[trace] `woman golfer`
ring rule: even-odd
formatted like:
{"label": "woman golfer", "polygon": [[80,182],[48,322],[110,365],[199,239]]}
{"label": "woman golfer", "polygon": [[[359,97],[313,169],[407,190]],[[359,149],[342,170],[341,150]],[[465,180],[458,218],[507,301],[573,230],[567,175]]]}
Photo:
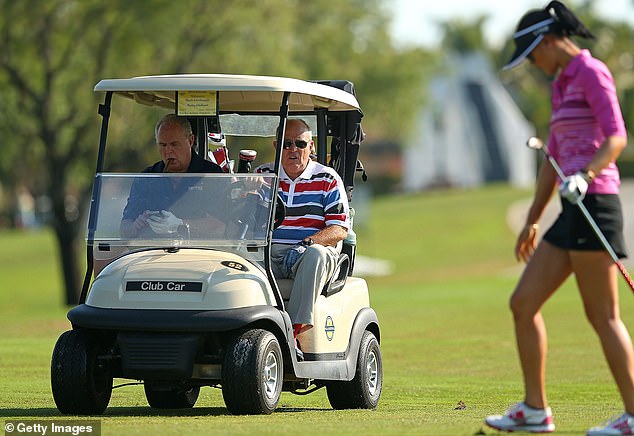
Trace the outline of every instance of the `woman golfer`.
{"label": "woman golfer", "polygon": [[[565,181],[559,181],[553,166],[546,160],[540,169],[534,198],[515,248],[516,258],[528,263],[510,300],[525,389],[524,401],[514,406],[504,415],[487,416],[484,422],[491,427],[506,431],[553,432],[555,427],[545,391],[546,333],[541,307],[570,275],[574,274],[589,322],[599,336],[603,351],[624,403],[625,413],[605,425],[590,429],[587,435],[611,435],[634,434],[634,354],[630,336],[619,315],[617,268],[575,203],[580,198],[620,259],[626,255],[622,232],[623,222],[618,190],[620,181],[615,161],[626,145],[626,133],[611,74],[605,65],[573,42],[571,37],[594,38],[589,30],[560,2],[552,1],[543,9],[530,11],[522,17],[513,36],[516,49],[506,69],[515,67],[526,58],[549,76],[554,76],[552,83],[552,108],[548,149],[566,175]],[[557,184],[561,196],[562,212],[536,248],[537,223]]]}

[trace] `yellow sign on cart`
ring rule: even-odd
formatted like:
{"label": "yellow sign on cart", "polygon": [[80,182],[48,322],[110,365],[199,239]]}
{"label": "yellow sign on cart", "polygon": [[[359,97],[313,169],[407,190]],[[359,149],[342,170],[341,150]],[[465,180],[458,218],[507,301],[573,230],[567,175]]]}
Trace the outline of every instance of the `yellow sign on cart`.
{"label": "yellow sign on cart", "polygon": [[182,116],[209,116],[216,115],[216,91],[177,91],[177,115]]}

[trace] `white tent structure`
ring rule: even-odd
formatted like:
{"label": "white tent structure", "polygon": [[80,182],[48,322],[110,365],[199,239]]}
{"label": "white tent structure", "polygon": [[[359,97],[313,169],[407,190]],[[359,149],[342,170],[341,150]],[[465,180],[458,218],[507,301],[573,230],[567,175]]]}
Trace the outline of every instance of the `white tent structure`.
{"label": "white tent structure", "polygon": [[483,55],[475,53],[466,56],[448,57],[446,73],[432,80],[429,91],[431,102],[418,118],[415,131],[405,147],[404,156],[403,187],[408,191],[416,191],[440,186],[467,187],[477,186],[487,182],[506,181],[518,187],[531,187],[535,182],[535,154],[525,146],[526,140],[534,134],[534,128],[524,117],[495,74],[490,64]]}

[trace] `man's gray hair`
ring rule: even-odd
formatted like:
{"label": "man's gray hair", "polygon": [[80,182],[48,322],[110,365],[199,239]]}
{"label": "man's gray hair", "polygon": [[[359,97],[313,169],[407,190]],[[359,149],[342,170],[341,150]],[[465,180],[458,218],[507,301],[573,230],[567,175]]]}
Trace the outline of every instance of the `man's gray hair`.
{"label": "man's gray hair", "polygon": [[155,128],[155,138],[158,138],[158,132],[161,126],[165,124],[174,124],[179,125],[182,129],[185,136],[188,137],[193,134],[192,128],[190,123],[187,118],[178,116],[175,114],[167,114],[158,121]]}
{"label": "man's gray hair", "polygon": [[[310,132],[312,138],[312,132],[311,128],[308,123],[304,120],[300,118],[288,118],[287,121],[287,125],[289,122],[293,122],[301,124],[305,127],[306,131],[306,132]],[[279,125],[276,130],[276,135],[280,134],[279,133]]]}

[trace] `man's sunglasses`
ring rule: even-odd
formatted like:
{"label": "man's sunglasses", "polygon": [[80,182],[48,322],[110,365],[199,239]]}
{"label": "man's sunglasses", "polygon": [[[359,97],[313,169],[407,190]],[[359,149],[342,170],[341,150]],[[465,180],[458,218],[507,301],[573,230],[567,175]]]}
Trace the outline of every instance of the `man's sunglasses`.
{"label": "man's sunglasses", "polygon": [[305,149],[309,144],[309,142],[302,140],[297,139],[295,140],[284,140],[283,145],[283,149],[289,149],[294,145],[296,148],[301,149]]}

